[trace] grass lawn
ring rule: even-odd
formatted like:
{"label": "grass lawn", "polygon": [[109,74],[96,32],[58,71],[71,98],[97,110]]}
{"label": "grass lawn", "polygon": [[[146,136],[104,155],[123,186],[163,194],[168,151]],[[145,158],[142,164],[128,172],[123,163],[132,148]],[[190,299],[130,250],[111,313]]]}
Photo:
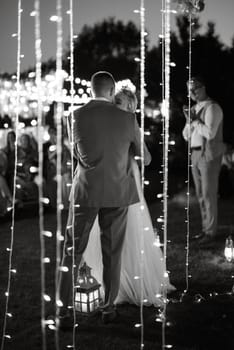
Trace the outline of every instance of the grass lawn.
{"label": "grass lawn", "polygon": [[[185,288],[186,226],[185,222],[186,216],[184,198],[179,196],[175,199],[169,201],[168,214],[168,254],[167,261],[171,283],[175,285],[178,290],[170,296],[167,308],[167,321],[171,323],[166,328],[166,344],[173,344],[173,349],[182,350],[229,350],[234,349],[234,296],[226,293],[231,291],[234,280],[234,263],[227,263],[223,257],[225,239],[231,232],[230,226],[234,226],[234,200],[219,200],[219,239],[205,248],[200,248],[198,243],[191,243],[190,248],[189,268],[191,276],[188,296],[179,301],[181,294]],[[12,339],[5,342],[4,350],[37,350],[42,349],[41,340],[40,317],[40,248],[37,212],[34,208],[17,214],[15,226],[15,239],[14,243],[12,267],[17,269],[17,274],[13,276],[10,297],[9,310],[14,316],[7,322],[7,334],[11,334]],[[79,318],[77,332],[77,350],[117,350],[140,349],[140,329],[133,326],[140,321],[140,311],[138,307],[126,304],[119,307],[120,316],[117,322],[110,325],[102,325],[99,314],[88,318]],[[0,329],[2,333],[2,323],[5,306],[5,298],[4,293],[6,289],[8,268],[8,254],[6,250],[10,241],[10,220],[4,219],[0,224],[1,249],[0,260]],[[155,321],[157,309],[153,307],[144,307],[144,350],[153,350],[161,349],[161,324]],[[46,256],[51,257],[51,264],[46,265],[46,293],[53,296],[54,286],[55,239],[46,237]],[[200,219],[197,203],[192,201],[190,213],[191,227],[191,235],[200,232]],[[55,233],[56,227],[56,216],[52,213],[45,213],[45,228]],[[72,344],[72,333],[60,331],[61,349],[67,349],[67,345]],[[162,214],[161,204],[157,202],[150,205],[153,222]],[[53,331],[47,330],[47,350],[55,349]],[[204,298],[200,303],[194,302],[199,294]],[[53,304],[48,302],[47,311],[51,310]],[[64,225],[66,222],[66,213],[63,217]]]}

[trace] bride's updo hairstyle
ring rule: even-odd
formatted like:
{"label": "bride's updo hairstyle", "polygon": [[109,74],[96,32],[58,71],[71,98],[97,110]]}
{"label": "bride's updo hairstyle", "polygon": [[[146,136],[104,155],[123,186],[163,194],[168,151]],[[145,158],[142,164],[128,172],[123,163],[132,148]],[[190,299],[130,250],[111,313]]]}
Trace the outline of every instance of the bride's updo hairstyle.
{"label": "bride's updo hairstyle", "polygon": [[117,106],[117,107],[126,111],[134,113],[136,112],[137,104],[137,99],[136,95],[129,89],[127,88],[122,88],[115,96],[115,103]]}

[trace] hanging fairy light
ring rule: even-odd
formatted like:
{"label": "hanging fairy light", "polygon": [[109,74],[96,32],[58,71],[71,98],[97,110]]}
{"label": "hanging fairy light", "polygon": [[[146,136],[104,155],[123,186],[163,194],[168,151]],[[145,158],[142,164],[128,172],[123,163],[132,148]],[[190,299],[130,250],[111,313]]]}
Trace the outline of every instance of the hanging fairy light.
{"label": "hanging fairy light", "polygon": [[40,0],[35,0],[34,6],[35,28],[35,45],[36,67],[36,76],[37,98],[37,112],[38,120],[37,118],[38,140],[38,164],[39,162],[38,171],[38,186],[39,208],[39,219],[40,241],[41,253],[40,257],[41,263],[41,318],[42,340],[42,348],[46,350],[46,333],[45,310],[45,301],[50,301],[50,297],[45,294],[45,264],[50,262],[48,258],[45,258],[44,218],[43,199],[43,136],[42,115],[43,111],[42,94],[41,68],[42,62],[41,41],[40,18]]}
{"label": "hanging fairy light", "polygon": [[164,62],[163,66],[164,70],[163,85],[163,94],[162,113],[164,121],[164,128],[163,132],[164,136],[163,145],[163,208],[163,238],[164,236],[163,251],[164,275],[162,293],[163,304],[161,313],[162,327],[162,349],[167,348],[165,336],[166,320],[167,297],[167,293],[166,278],[169,276],[166,270],[167,250],[167,232],[168,210],[168,163],[169,141],[169,127],[170,105],[170,4],[170,0],[164,0],[162,7],[163,25],[163,36],[164,40],[163,49],[163,54]]}
{"label": "hanging fairy light", "polygon": [[6,298],[5,311],[3,323],[2,337],[1,344],[1,350],[5,349],[4,348],[6,338],[7,340],[12,338],[10,334],[6,334],[7,322],[9,315],[13,315],[8,311],[11,284],[12,274],[12,263],[14,240],[15,218],[15,210],[16,188],[16,181],[17,167],[18,151],[17,147],[18,135],[19,113],[20,95],[20,81],[21,59],[21,17],[22,11],[21,4],[21,0],[18,0],[18,18],[17,41],[17,64],[16,87],[16,118],[15,123],[16,127],[15,132],[16,137],[15,142],[15,155],[14,176],[13,183],[12,210],[11,227],[10,246],[8,251],[9,253],[8,273],[8,277],[7,288],[5,294]]}
{"label": "hanging fairy light", "polygon": [[[141,0],[140,7],[140,15],[141,37],[141,41],[140,64],[140,104],[141,126],[141,181],[142,193],[144,193],[145,176],[144,171],[144,124],[145,90],[145,5],[144,0]],[[143,298],[144,278],[143,280],[144,270],[144,227],[141,237],[141,251],[140,274],[140,286],[141,290],[140,301],[140,320],[141,342],[140,346],[142,350],[144,347],[144,328],[143,307],[144,303]],[[143,214],[144,207],[145,206],[141,206],[141,211]]]}
{"label": "hanging fairy light", "polygon": [[[188,155],[187,160],[187,178],[186,182],[187,188],[186,194],[187,194],[185,211],[186,209],[186,221],[185,219],[186,227],[186,244],[185,248],[186,252],[185,271],[186,287],[184,291],[182,297],[181,301],[184,295],[188,292],[189,286],[189,280],[191,277],[189,270],[189,258],[190,248],[189,244],[190,240],[190,179],[191,157],[191,89],[188,89],[188,106],[187,111],[185,111],[188,115],[188,138],[187,151]],[[188,67],[187,65],[188,73],[188,81],[189,87],[191,83],[192,59],[192,50],[193,34],[192,30],[194,23],[194,17],[197,13],[202,11],[205,6],[204,0],[174,0],[177,4],[178,13],[179,12],[188,17],[189,23],[189,48]]]}
{"label": "hanging fairy light", "polygon": [[[186,252],[185,273],[186,283],[186,287],[184,291],[184,294],[186,294],[189,288],[189,251],[190,245],[189,247],[190,237],[190,181],[191,147],[191,89],[189,89],[188,92],[188,121],[189,125],[188,127],[189,133],[188,137],[187,152],[188,153],[187,160],[187,188],[186,209],[185,207],[186,213],[186,229],[187,227],[186,233],[187,231],[186,238],[186,244],[185,248]],[[191,78],[192,56],[192,18],[190,14],[189,17],[189,63],[188,67],[189,83],[190,85]]]}
{"label": "hanging fairy light", "polygon": [[[161,84],[162,88],[162,101],[164,101],[165,97],[165,39],[164,41],[165,35],[165,2],[166,1],[162,0],[162,8],[161,10],[162,14],[161,19],[162,17],[162,34],[160,35],[161,41],[162,64],[162,68],[161,73],[162,80]],[[165,118],[162,118],[162,135],[161,133],[162,141],[162,154],[163,156],[162,163],[161,167],[164,168],[165,159],[164,161],[165,153],[165,147],[164,149],[165,143]],[[163,224],[164,221],[161,217],[157,219],[157,222],[163,223],[160,225],[163,232]],[[157,198],[161,198],[162,206],[163,204],[163,193],[157,195]],[[163,183],[163,179],[164,173],[162,169],[160,172],[159,170],[159,174],[162,174],[162,179],[161,183]]]}
{"label": "hanging fairy light", "polygon": [[[71,102],[70,106],[71,120],[71,145],[72,143],[71,152],[71,178],[73,183],[74,171],[74,146],[73,148],[74,142],[74,98],[75,94],[74,83],[75,79],[74,78],[74,35],[73,12],[73,0],[70,0],[69,16],[70,20],[69,22],[70,34],[70,86]],[[76,307],[75,303],[76,295],[75,285],[77,276],[75,274],[76,269],[75,268],[75,244],[74,231],[75,217],[74,194],[74,190],[71,195],[72,220],[72,278],[72,297],[73,319],[73,342],[72,346],[75,348],[76,339],[75,336],[76,328],[77,324],[76,319]],[[84,85],[84,80],[83,82],[80,80],[81,85]]]}
{"label": "hanging fairy light", "polygon": [[[141,0],[140,5],[140,9],[135,9],[133,12],[140,15],[140,39],[141,37],[140,46],[140,57],[141,58],[137,57],[133,60],[140,63],[140,107],[141,125],[140,129],[141,133],[141,155],[133,158],[141,160],[141,186],[143,194],[144,192],[144,185],[146,184],[145,180],[144,169],[144,128],[145,106],[145,35],[145,5],[144,0]],[[140,280],[140,323],[136,324],[135,327],[140,328],[141,336],[141,342],[140,346],[142,350],[144,347],[144,328],[143,307],[145,302],[143,293],[144,283],[144,270],[143,272],[144,264],[144,231],[148,230],[148,227],[142,227],[142,232],[140,246],[141,248],[140,268],[139,276],[134,276],[134,280]],[[145,209],[144,205],[141,205],[140,208],[142,216]]]}
{"label": "hanging fairy light", "polygon": [[140,104],[141,126],[141,176],[142,190],[144,193],[144,182],[145,178],[144,169],[144,121],[145,93],[145,13],[144,0],[141,0],[140,16],[141,28],[141,53],[140,62]]}
{"label": "hanging fairy light", "polygon": [[61,305],[60,296],[60,292],[58,287],[59,283],[59,271],[61,263],[62,220],[61,214],[63,206],[62,203],[62,150],[62,127],[63,107],[62,96],[63,80],[64,76],[62,68],[62,44],[63,38],[62,15],[62,5],[61,0],[57,0],[56,3],[57,42],[56,61],[56,68],[57,90],[57,104],[55,114],[56,112],[56,126],[57,134],[56,147],[57,151],[56,166],[57,195],[57,201],[56,216],[57,220],[56,239],[56,260],[55,283],[55,305],[56,309],[55,326],[55,336],[56,348],[59,349],[59,339],[58,335],[59,325],[59,309]]}

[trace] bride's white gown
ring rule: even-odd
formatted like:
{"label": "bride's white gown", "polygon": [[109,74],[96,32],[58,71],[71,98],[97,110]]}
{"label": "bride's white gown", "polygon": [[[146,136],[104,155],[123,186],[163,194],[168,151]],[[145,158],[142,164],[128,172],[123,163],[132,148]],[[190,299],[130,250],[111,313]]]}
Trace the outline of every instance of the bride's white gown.
{"label": "bride's white gown", "polygon": [[[165,284],[168,292],[175,289],[169,282],[168,277],[163,277],[165,272],[161,248],[155,245],[155,236],[150,215],[142,191],[140,181],[140,174],[138,166],[135,160],[132,160],[133,173],[135,178],[140,199],[139,203],[129,206],[126,233],[122,256],[120,287],[118,295],[115,303],[120,303],[127,302],[133,304],[139,305],[141,298],[141,283],[139,278],[141,274],[141,262],[142,260],[143,282],[143,297],[145,305],[151,305],[160,306],[162,301],[159,295],[162,291],[163,282]],[[102,261],[100,237],[100,231],[97,218],[90,234],[88,245],[84,253],[83,257],[85,261],[92,269],[91,274],[102,284],[102,272],[103,268]],[[142,249],[144,252],[143,257],[141,253]],[[140,209],[143,204],[144,210]]]}

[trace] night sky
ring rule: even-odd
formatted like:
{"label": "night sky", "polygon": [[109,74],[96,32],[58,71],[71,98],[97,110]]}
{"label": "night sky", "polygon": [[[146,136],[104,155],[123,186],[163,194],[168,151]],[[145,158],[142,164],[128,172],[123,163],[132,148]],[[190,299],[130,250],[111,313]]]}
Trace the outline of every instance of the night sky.
{"label": "night sky", "polygon": [[[74,0],[74,31],[78,34],[84,24],[91,25],[106,18],[113,16],[126,22],[130,19],[139,25],[139,15],[133,13],[133,10],[139,8],[140,0],[135,1],[131,0],[117,1],[119,0]],[[0,0],[0,73],[6,72],[13,73],[16,69],[17,38],[12,38],[11,35],[17,31],[17,0]],[[203,26],[202,30],[205,30],[207,21],[211,20],[216,23],[216,30],[223,42],[227,45],[231,45],[231,39],[234,35],[234,27],[233,23],[234,11],[234,0],[205,0],[206,7],[205,10],[199,14],[200,19]],[[56,14],[56,0],[41,0],[41,24],[42,46],[43,62],[51,57],[55,57],[56,49],[56,23],[49,21],[50,16]],[[34,66],[35,59],[34,48],[34,17],[30,17],[30,13],[33,9],[34,4],[34,0],[22,0],[22,6],[23,10],[22,17],[22,54],[24,54],[22,61],[21,70]],[[151,45],[157,44],[158,36],[161,32],[161,0],[145,0],[146,14],[146,27],[150,35],[149,37]],[[69,17],[66,13],[69,7],[69,0],[63,0],[64,14],[63,20],[64,28],[64,48],[68,42],[69,28]],[[172,26],[174,27],[174,15],[172,15]]]}

